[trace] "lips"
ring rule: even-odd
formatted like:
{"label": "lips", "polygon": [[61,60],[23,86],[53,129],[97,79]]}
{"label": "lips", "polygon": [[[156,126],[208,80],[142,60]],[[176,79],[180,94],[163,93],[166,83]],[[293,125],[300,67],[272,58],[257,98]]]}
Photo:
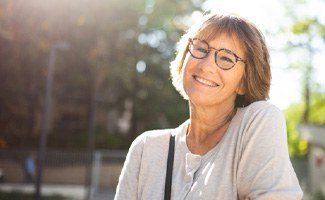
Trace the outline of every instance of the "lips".
{"label": "lips", "polygon": [[209,80],[204,79],[201,77],[199,77],[195,75],[193,75],[193,78],[200,83],[207,86],[211,87],[215,87],[219,86],[218,84]]}

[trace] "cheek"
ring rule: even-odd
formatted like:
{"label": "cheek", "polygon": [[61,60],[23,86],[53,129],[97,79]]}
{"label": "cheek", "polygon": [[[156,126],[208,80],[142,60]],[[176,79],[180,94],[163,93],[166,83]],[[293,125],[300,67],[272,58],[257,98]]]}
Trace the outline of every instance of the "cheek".
{"label": "cheek", "polygon": [[242,95],[244,95],[246,90],[245,83],[244,71],[243,71],[237,76],[239,77],[237,87],[237,94]]}
{"label": "cheek", "polygon": [[243,90],[244,82],[244,73],[243,69],[239,69],[235,71],[230,75],[231,76],[227,78],[227,83],[230,85],[238,92]]}
{"label": "cheek", "polygon": [[244,95],[246,92],[245,81],[243,76],[239,83],[237,89],[237,94],[242,95]]}
{"label": "cheek", "polygon": [[192,57],[190,57],[187,53],[187,55],[184,60],[181,73],[182,73],[182,78],[186,77],[186,73],[187,75],[193,68],[193,62]]}

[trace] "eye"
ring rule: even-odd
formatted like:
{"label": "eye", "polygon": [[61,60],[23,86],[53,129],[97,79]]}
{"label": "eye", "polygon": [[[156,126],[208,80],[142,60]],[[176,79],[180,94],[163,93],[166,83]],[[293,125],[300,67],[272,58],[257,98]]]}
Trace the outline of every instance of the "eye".
{"label": "eye", "polygon": [[236,57],[231,53],[225,50],[219,50],[221,51],[217,52],[217,59],[221,62],[225,63],[229,63],[233,64],[236,63]]}
{"label": "eye", "polygon": [[193,39],[195,40],[189,41],[191,42],[189,47],[189,51],[193,57],[198,59],[202,59],[208,56],[208,55],[210,51],[208,43],[204,41],[202,41],[198,39]]}
{"label": "eye", "polygon": [[207,53],[209,52],[208,49],[201,47],[196,47],[196,50],[202,53],[208,54]]}
{"label": "eye", "polygon": [[233,59],[224,55],[218,58],[219,59],[221,60],[219,61],[229,62],[230,63],[234,63],[234,60],[231,60]]}

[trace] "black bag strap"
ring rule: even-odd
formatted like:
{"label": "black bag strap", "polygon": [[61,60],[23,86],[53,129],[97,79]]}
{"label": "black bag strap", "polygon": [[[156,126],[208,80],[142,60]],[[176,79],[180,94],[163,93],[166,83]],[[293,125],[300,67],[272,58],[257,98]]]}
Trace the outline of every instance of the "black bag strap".
{"label": "black bag strap", "polygon": [[172,177],[173,166],[174,158],[175,140],[175,136],[171,134],[170,136],[169,147],[167,163],[166,177],[165,186],[165,191],[164,200],[169,200],[171,199],[171,195]]}

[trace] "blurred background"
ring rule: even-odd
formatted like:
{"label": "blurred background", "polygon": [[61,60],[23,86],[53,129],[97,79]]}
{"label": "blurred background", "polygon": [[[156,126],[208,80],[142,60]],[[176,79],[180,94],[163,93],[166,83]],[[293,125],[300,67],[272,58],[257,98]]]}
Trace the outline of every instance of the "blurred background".
{"label": "blurred background", "polygon": [[175,56],[177,42],[186,29],[207,12],[229,12],[241,15],[256,24],[264,34],[271,53],[272,79],[270,101],[283,111],[287,120],[289,152],[301,185],[305,191],[305,199],[325,199],[325,69],[324,65],[325,47],[325,0],[279,0],[269,1],[247,0],[132,0],[128,1],[114,0],[80,0],[76,1],[52,0],[0,0],[0,199],[47,199],[58,200],[65,199],[88,200],[113,199],[118,178],[128,149],[133,139],[145,130],[176,127],[188,118],[188,105],[172,86],[169,71],[169,64]]}

